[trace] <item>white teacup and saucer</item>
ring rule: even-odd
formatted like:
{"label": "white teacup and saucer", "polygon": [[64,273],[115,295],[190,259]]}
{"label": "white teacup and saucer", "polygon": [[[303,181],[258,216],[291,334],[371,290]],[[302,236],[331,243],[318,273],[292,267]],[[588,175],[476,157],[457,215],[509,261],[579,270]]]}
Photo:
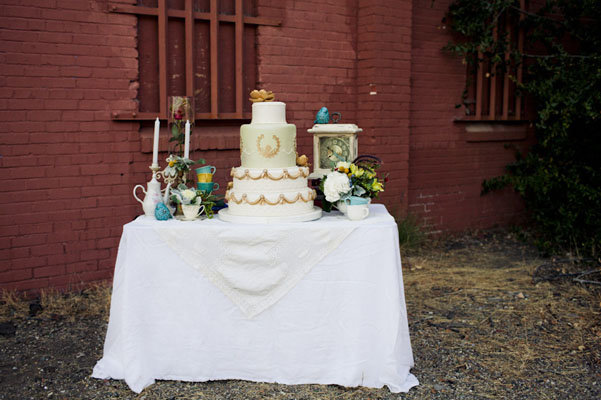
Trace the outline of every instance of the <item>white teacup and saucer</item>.
{"label": "white teacup and saucer", "polygon": [[183,205],[183,203],[181,207],[184,215],[179,219],[182,221],[193,221],[197,219],[204,211],[205,208],[204,205]]}

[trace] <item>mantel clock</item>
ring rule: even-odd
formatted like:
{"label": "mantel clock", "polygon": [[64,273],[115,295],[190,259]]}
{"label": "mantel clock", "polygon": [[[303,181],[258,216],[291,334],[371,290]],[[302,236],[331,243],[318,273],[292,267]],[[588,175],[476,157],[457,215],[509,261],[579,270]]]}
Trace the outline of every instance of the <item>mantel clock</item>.
{"label": "mantel clock", "polygon": [[358,155],[358,145],[357,134],[363,130],[354,124],[316,124],[307,131],[313,134],[313,139],[314,147],[313,151],[314,155],[314,171],[309,178],[317,179],[328,173],[339,161],[352,162]]}

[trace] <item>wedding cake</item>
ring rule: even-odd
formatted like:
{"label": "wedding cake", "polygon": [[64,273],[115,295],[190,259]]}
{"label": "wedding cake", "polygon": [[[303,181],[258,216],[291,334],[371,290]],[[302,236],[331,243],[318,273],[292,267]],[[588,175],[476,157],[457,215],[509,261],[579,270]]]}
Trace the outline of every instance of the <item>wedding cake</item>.
{"label": "wedding cake", "polygon": [[232,178],[225,195],[228,207],[219,213],[221,219],[236,222],[304,221],[316,219],[321,216],[321,210],[313,205],[316,194],[308,185],[309,168],[305,166],[297,166],[296,137],[296,126],[286,122],[286,105],[282,102],[253,102],[251,123],[240,126],[240,137],[241,166],[232,168],[231,173]]}

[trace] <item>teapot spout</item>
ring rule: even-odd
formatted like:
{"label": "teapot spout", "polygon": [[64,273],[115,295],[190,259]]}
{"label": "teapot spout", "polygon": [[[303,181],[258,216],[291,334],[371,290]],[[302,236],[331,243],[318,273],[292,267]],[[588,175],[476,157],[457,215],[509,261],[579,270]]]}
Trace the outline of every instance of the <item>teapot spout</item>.
{"label": "teapot spout", "polygon": [[170,193],[170,189],[171,183],[168,183],[165,189],[164,197],[163,198],[163,202],[164,204],[168,204],[168,201]]}

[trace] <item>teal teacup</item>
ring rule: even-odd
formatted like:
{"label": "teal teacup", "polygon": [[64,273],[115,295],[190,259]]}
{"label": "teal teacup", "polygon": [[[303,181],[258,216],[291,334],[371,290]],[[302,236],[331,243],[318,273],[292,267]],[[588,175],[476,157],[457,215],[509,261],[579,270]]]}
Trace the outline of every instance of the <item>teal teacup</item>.
{"label": "teal teacup", "polygon": [[214,190],[218,190],[220,185],[216,182],[198,182],[197,185],[197,189],[205,193],[209,194]]}
{"label": "teal teacup", "polygon": [[214,166],[203,166],[205,167],[196,168],[196,170],[195,170],[197,174],[214,174],[216,170],[216,167]]}
{"label": "teal teacup", "polygon": [[369,204],[369,198],[365,198],[356,196],[352,196],[349,198],[345,199],[346,204],[349,205],[362,205]]}

